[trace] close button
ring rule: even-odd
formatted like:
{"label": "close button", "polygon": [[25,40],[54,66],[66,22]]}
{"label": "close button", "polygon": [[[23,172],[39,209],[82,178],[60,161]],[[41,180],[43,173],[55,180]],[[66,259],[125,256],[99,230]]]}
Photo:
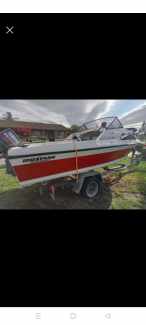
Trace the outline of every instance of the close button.
{"label": "close button", "polygon": [[14,26],[6,26],[6,34],[14,34]]}

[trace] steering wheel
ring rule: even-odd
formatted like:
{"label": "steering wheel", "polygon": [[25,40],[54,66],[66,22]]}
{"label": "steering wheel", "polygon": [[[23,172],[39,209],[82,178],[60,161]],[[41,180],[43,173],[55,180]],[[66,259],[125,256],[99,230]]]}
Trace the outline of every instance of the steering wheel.
{"label": "steering wheel", "polygon": [[125,138],[129,135],[125,133],[122,133],[120,137],[121,140],[127,139]]}

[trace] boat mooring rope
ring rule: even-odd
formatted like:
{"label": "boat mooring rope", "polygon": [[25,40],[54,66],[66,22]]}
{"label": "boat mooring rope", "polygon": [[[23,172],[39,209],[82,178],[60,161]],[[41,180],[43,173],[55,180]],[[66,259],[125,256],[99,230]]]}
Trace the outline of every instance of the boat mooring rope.
{"label": "boat mooring rope", "polygon": [[79,179],[79,175],[78,162],[78,152],[76,147],[76,143],[74,141],[74,146],[76,157],[76,173],[77,171],[76,181],[80,180]]}
{"label": "boat mooring rope", "polygon": [[76,155],[76,166],[77,176],[76,180],[78,181],[79,180],[79,176],[78,163],[78,154],[77,149],[75,149]]}

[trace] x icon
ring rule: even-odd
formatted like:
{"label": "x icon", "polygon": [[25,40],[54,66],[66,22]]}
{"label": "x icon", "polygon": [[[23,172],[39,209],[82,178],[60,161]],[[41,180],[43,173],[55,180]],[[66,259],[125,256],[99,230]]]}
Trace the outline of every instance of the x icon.
{"label": "x icon", "polygon": [[6,34],[10,34],[8,33],[13,34],[14,34],[14,30],[13,32],[14,26],[9,27],[7,26],[6,25],[7,32],[6,30]]}

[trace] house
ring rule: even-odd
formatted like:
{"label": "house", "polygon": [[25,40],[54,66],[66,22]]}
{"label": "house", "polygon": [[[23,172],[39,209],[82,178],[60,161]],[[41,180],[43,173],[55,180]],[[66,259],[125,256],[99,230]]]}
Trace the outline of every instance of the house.
{"label": "house", "polygon": [[26,121],[15,119],[10,112],[7,112],[6,116],[0,118],[0,131],[5,130],[3,129],[11,128],[20,136],[25,139],[27,139],[31,140],[31,138],[33,138],[53,141],[55,140],[64,139],[68,134],[68,129],[62,125],[51,122],[46,123]]}

